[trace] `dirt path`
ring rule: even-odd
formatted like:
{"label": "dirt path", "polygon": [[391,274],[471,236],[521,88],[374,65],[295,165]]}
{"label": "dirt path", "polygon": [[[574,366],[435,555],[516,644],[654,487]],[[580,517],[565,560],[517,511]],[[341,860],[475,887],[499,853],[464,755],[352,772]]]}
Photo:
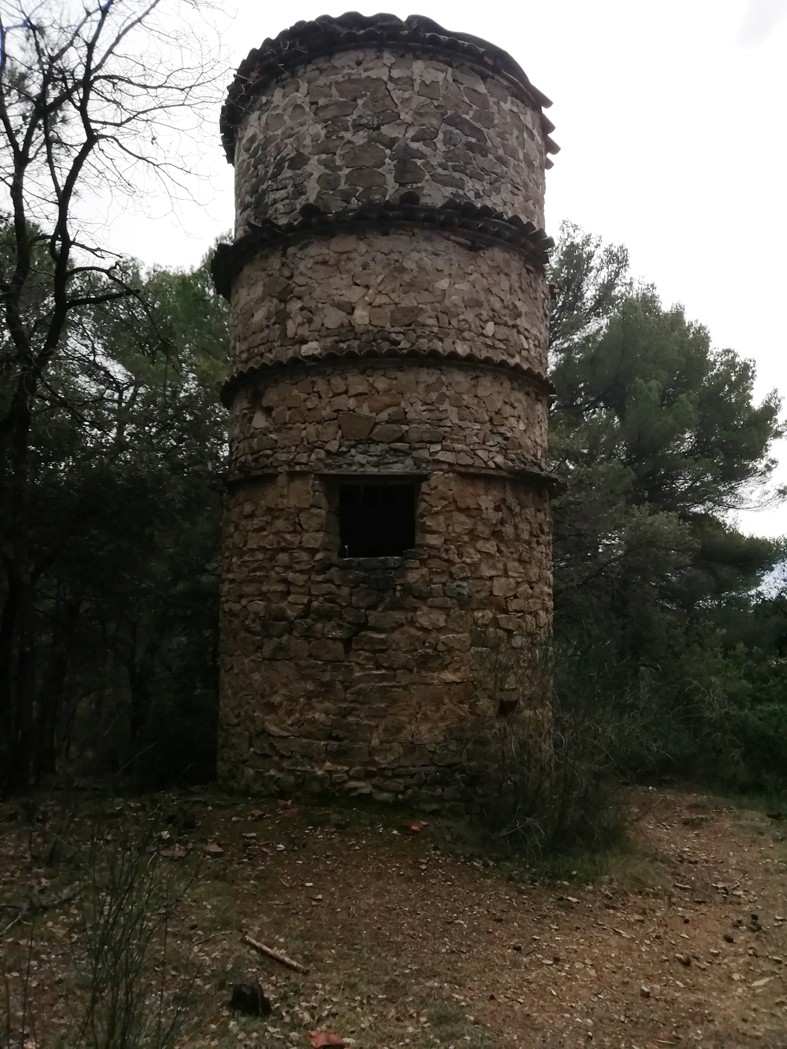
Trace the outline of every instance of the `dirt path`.
{"label": "dirt path", "polygon": [[[638,790],[632,795],[633,829],[644,850],[612,861],[607,877],[596,883],[525,884],[480,861],[457,859],[439,846],[436,826],[410,834],[398,819],[364,823],[308,809],[266,807],[254,817],[250,805],[215,808],[196,806],[199,826],[180,837],[196,854],[210,840],[224,849],[206,861],[176,933],[180,950],[198,964],[189,1004],[193,1033],[182,1044],[190,1049],[213,1047],[309,1047],[309,1031],[331,1031],[359,1049],[438,1046],[643,1049],[670,1046],[722,1049],[753,1046],[787,1048],[787,848],[777,822],[696,795]],[[227,995],[221,984],[258,976],[275,1005],[267,1021],[231,1014],[220,1004]],[[301,976],[259,958],[239,943],[243,930],[307,963],[310,973]],[[53,934],[36,959],[38,978],[66,963]],[[22,941],[8,936],[4,947],[18,951]],[[61,1008],[54,993],[47,1009],[55,1016]]]}

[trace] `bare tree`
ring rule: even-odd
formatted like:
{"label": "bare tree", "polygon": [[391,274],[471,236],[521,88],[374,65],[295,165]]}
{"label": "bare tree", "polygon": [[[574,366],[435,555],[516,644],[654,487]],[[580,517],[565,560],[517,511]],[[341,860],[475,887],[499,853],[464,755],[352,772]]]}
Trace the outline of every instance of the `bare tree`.
{"label": "bare tree", "polygon": [[182,136],[198,133],[216,83],[216,55],[201,55],[194,30],[196,7],[179,0],[121,0],[0,0],[0,179],[4,192],[0,205],[0,553],[4,574],[0,579],[0,731],[9,753],[12,779],[17,787],[28,783],[35,727],[32,681],[34,655],[30,618],[34,579],[38,566],[28,536],[32,421],[47,377],[89,312],[104,304],[140,296],[120,258],[98,242],[95,213],[119,192],[132,194],[142,182],[150,193],[151,180],[172,197],[189,188],[189,173],[183,161]]}

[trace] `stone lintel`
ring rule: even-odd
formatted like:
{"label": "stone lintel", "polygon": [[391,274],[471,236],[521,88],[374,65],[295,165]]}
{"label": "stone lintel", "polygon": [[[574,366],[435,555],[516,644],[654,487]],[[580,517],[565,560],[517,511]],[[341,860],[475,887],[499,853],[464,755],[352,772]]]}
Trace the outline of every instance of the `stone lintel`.
{"label": "stone lintel", "polygon": [[225,475],[224,482],[228,488],[236,488],[262,481],[271,481],[282,475],[307,475],[335,481],[346,480],[376,482],[382,478],[401,481],[421,482],[435,473],[447,473],[470,477],[502,479],[522,483],[544,485],[552,494],[560,489],[561,483],[558,477],[538,467],[513,469],[487,469],[462,467],[453,465],[447,468],[445,464],[435,464],[434,469],[417,471],[397,469],[395,465],[374,471],[362,470],[324,470],[292,467],[286,470],[259,470]]}

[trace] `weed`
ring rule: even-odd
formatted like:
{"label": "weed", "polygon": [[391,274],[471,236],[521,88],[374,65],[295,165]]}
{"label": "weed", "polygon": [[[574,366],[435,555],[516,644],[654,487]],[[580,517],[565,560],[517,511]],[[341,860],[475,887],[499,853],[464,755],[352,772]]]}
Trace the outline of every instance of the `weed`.
{"label": "weed", "polygon": [[[173,1049],[183,1016],[182,981],[173,977],[169,959],[171,920],[191,880],[161,866],[158,830],[161,812],[155,809],[138,819],[131,815],[123,825],[95,819],[85,841],[75,835],[68,836],[69,866],[76,872],[77,884],[67,899],[74,898],[75,920],[65,919],[61,934],[70,944],[74,975],[70,984],[69,1021],[57,1044],[58,1049]],[[36,1041],[32,1023],[37,1011],[33,996],[32,969],[52,930],[40,929],[31,921],[25,970],[14,1002],[8,980],[5,992],[8,1018],[4,1030],[4,1049],[19,1049]]]}
{"label": "weed", "polygon": [[90,984],[74,1044],[92,1049],[168,1049],[175,1044],[181,1016],[167,983],[169,936],[172,917],[184,894],[173,873],[162,868],[156,833],[157,818],[155,812],[129,833],[108,833],[101,827],[93,829],[81,875],[78,949],[75,961],[82,966]]}
{"label": "weed", "polygon": [[500,718],[483,743],[487,771],[479,784],[477,813],[489,841],[504,852],[517,853],[536,859],[554,851],[605,850],[621,841],[623,830],[620,755],[633,752],[637,728],[629,712],[619,705],[614,709],[588,678],[587,668],[579,665],[570,652],[557,655],[551,643],[531,644],[522,638],[488,634],[480,650],[479,685],[489,704],[498,701]]}

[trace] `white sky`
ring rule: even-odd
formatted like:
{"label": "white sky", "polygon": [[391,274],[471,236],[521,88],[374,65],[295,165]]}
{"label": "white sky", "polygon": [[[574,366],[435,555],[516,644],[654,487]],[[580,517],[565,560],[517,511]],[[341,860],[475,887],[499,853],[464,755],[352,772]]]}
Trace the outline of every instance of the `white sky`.
{"label": "white sky", "polygon": [[[547,230],[555,235],[563,217],[629,248],[634,274],[656,285],[665,304],[683,302],[688,316],[708,326],[716,347],[730,347],[757,362],[759,396],[776,387],[787,394],[783,287],[786,277],[787,195],[787,0],[542,0],[532,3],[425,0],[413,9],[454,30],[476,34],[508,50],[555,105],[547,112],[557,127],[554,137],[562,148],[547,179]],[[233,225],[232,170],[224,161],[217,130],[215,140],[206,143],[196,167],[204,178],[198,207],[183,205],[150,221],[132,214],[112,225],[113,247],[156,265],[195,265],[217,237]],[[266,6],[255,0],[238,0],[228,7],[222,45],[230,74],[250,49],[297,20],[354,9],[372,15],[379,4],[300,1],[289,6]],[[744,530],[773,536],[787,534],[787,506],[740,517]],[[787,484],[787,440],[780,444],[781,482]],[[402,18],[413,11],[395,1],[380,6]]]}

